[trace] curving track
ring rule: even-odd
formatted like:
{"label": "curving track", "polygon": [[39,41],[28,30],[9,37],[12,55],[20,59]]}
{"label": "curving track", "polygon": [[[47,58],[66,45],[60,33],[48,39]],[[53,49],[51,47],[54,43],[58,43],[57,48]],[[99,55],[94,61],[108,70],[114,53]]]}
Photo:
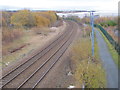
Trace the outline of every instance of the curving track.
{"label": "curving track", "polygon": [[67,21],[68,25],[68,27],[67,27],[65,32],[54,41],[41,51],[39,52],[35,55],[30,58],[30,59],[23,63],[18,66],[3,76],[1,80],[2,80],[3,85],[2,86],[3,90],[5,88],[16,88],[17,90],[21,88],[31,88],[33,89],[37,87],[37,86],[40,82],[40,81],[44,79],[47,74],[62,56],[69,46],[73,40],[73,37],[76,35],[77,27],[75,23],[71,21]]}

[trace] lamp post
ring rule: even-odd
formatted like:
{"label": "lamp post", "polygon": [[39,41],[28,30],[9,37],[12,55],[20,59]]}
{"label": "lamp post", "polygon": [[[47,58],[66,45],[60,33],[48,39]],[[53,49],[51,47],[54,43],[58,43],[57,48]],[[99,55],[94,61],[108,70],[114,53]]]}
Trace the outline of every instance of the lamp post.
{"label": "lamp post", "polygon": [[91,39],[92,43],[92,56],[94,56],[94,14],[92,10],[90,13],[90,19],[91,17],[90,22],[92,30],[92,35],[91,37],[92,41]]}

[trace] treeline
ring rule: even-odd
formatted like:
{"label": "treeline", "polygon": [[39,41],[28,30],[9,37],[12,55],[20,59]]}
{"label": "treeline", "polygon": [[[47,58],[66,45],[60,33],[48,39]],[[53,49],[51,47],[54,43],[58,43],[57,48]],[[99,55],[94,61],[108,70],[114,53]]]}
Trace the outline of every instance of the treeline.
{"label": "treeline", "polygon": [[87,21],[86,19],[88,19],[88,18],[81,18],[78,16],[69,15],[69,16],[62,18],[66,20],[71,20],[76,22],[80,25],[84,24],[82,23],[88,23],[89,22],[89,19],[88,22]]}
{"label": "treeline", "polygon": [[17,39],[18,39],[24,35],[24,31],[27,30],[35,30],[32,28],[39,28],[36,30],[38,30],[44,27],[49,27],[56,22],[58,18],[57,14],[53,11],[40,12],[27,10],[20,10],[16,12],[14,12],[2,11],[2,26],[1,24],[2,28],[2,41],[3,43],[1,44],[9,44],[7,43],[12,42]]}
{"label": "treeline", "polygon": [[[97,24],[98,24],[104,27],[115,26],[119,25],[118,24],[118,17],[112,17],[108,16],[110,17],[104,17],[94,18],[94,23]],[[78,23],[83,22],[81,23],[89,24],[90,22],[90,17],[85,17],[81,18],[77,16],[71,16],[73,15],[69,16],[63,19],[65,19],[72,20],[78,22]]]}
{"label": "treeline", "polygon": [[95,24],[98,24],[104,27],[115,26],[117,26],[118,22],[118,17],[100,17],[96,19],[95,20]]}
{"label": "treeline", "polygon": [[16,12],[7,12],[3,11],[2,14],[2,26],[5,27],[13,27],[11,26],[18,27],[28,27],[28,28],[36,26],[39,27],[48,27],[55,22],[58,18],[58,17],[54,11],[40,12],[35,12],[28,10],[20,10]]}

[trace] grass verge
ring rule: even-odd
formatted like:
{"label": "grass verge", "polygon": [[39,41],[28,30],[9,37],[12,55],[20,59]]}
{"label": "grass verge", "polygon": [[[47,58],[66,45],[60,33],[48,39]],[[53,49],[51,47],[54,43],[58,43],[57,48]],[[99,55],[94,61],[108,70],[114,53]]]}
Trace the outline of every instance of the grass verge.
{"label": "grass verge", "polygon": [[78,80],[80,83],[82,88],[82,85],[86,86],[84,87],[87,88],[101,88],[106,87],[106,75],[104,70],[102,66],[102,64],[100,60],[98,50],[99,52],[98,47],[96,40],[95,38],[95,55],[96,56],[92,57],[91,50],[91,41],[89,36],[87,37],[82,37],[78,40],[76,42],[72,47],[72,55],[71,59],[75,62],[76,65],[75,74],[74,73],[76,80]]}
{"label": "grass verge", "polygon": [[119,61],[118,57],[120,57],[120,54],[119,56],[117,52],[112,45],[108,40],[103,33],[99,30],[105,41],[108,47],[110,53],[115,63],[118,67],[120,70],[120,64],[117,62],[119,62],[118,59]]}

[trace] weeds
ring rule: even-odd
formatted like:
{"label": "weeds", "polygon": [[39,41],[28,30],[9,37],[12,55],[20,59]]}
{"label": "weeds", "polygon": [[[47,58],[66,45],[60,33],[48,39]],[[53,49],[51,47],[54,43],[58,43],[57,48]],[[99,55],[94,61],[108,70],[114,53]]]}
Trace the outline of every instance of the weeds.
{"label": "weeds", "polygon": [[89,37],[92,29],[91,26],[85,26],[83,31],[84,33],[84,37]]}
{"label": "weeds", "polygon": [[[80,83],[82,86],[84,83],[85,88],[102,88],[106,86],[106,81],[105,72],[100,61],[98,52],[98,48],[97,43],[95,38],[95,55],[96,56],[92,57],[91,50],[91,42],[89,34],[86,34],[89,33],[89,31],[86,31],[87,33],[85,33],[85,35],[84,35],[78,40],[76,42],[72,47],[72,55],[71,59],[75,62],[76,68],[75,73],[75,77]],[[81,33],[84,34],[84,30],[83,32]],[[87,29],[83,29],[85,30]]]}
{"label": "weeds", "polygon": [[90,59],[85,59],[87,60],[81,61],[81,62],[77,67],[77,69],[75,75],[76,79],[78,79],[80,83],[85,85],[86,88],[101,88],[105,87],[105,82],[104,71],[101,66],[90,61],[88,60]]}

